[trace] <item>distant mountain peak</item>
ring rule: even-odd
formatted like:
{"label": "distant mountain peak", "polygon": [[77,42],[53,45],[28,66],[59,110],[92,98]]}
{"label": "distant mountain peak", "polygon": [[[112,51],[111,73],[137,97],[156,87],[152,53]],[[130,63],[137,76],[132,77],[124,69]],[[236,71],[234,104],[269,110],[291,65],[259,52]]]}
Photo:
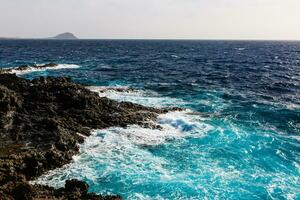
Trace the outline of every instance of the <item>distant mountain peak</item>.
{"label": "distant mountain peak", "polygon": [[69,32],[64,32],[66,33],[62,33],[57,35],[53,37],[51,38],[53,39],[60,39],[64,40],[71,39],[78,39],[74,34]]}

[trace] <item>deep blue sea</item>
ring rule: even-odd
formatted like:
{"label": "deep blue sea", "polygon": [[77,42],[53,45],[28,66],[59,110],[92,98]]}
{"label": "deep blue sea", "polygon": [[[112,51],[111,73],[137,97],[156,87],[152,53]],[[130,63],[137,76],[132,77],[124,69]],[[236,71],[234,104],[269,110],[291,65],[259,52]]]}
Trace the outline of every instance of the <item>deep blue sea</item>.
{"label": "deep blue sea", "polygon": [[[90,185],[90,191],[102,194],[120,194],[126,199],[184,200],[197,199],[300,199],[300,42],[242,41],[200,41],[88,40],[68,41],[34,40],[1,40],[0,45],[0,67],[14,67],[24,64],[40,64],[52,62],[61,64],[56,70],[30,71],[18,75],[30,79],[40,76],[70,76],[77,82],[92,84],[91,90],[98,92],[100,96],[105,96],[121,101],[129,101],[155,107],[176,106],[187,110],[160,115],[156,123],[162,126],[162,130],[147,129],[135,125],[125,128],[113,127],[103,130],[94,130],[92,135],[81,146],[80,154],[76,156],[71,164],[43,175],[34,183],[42,183],[57,187],[63,186],[66,179],[75,178],[87,181]],[[122,91],[114,91],[117,86],[125,89]],[[136,90],[125,90],[129,87]]]}

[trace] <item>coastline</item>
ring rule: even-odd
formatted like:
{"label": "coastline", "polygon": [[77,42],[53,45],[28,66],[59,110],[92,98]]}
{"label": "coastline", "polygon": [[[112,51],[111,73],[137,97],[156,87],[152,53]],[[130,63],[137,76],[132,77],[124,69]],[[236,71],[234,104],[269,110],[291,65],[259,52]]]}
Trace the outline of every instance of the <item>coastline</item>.
{"label": "coastline", "polygon": [[[84,143],[84,137],[90,135],[92,129],[100,129],[112,127],[123,127],[134,124],[150,128],[158,128],[148,122],[156,119],[158,115],[175,109],[159,109],[147,107],[127,102],[119,102],[103,97],[99,97],[98,94],[87,89],[82,85],[74,83],[71,79],[63,77],[55,78],[51,77],[28,80],[18,77],[14,74],[4,73],[0,73],[0,101],[1,105],[0,110],[1,119],[0,128],[1,141],[0,150],[0,197],[4,199],[44,199],[48,198],[55,199],[122,199],[119,195],[107,196],[102,196],[91,193],[88,193],[88,185],[82,181],[72,180],[67,180],[64,188],[56,189],[47,186],[37,185],[31,185],[29,182],[46,172],[53,169],[58,168],[72,161],[72,156],[79,153],[79,149],[78,144]],[[55,63],[44,67],[56,67]]]}
{"label": "coastline", "polygon": [[[231,199],[242,198],[285,199],[292,198],[297,199],[300,193],[300,178],[298,148],[300,139],[299,135],[300,103],[298,82],[299,61],[298,56],[300,47],[299,43],[211,42],[159,41],[155,42],[133,41],[88,41],[72,42],[28,41],[1,41],[2,57],[0,64],[2,68],[16,68],[22,65],[28,65],[30,69],[16,72],[17,76],[30,80],[46,77],[70,77],[76,82],[95,92],[101,97],[112,99],[118,102],[125,101],[156,108],[179,107],[185,110],[160,114],[152,123],[162,128],[158,129],[145,128],[138,125],[129,125],[125,127],[112,127],[101,129],[92,129],[91,135],[84,138],[84,143],[79,143],[79,153],[72,157],[72,161],[64,166],[48,171],[28,183],[50,186],[56,189],[65,187],[65,181],[73,179],[81,180],[89,185],[88,191],[103,195],[119,194],[125,199]],[[48,69],[35,70],[34,65],[43,65],[51,61],[59,65]],[[43,113],[54,109],[38,105]],[[30,123],[23,123],[29,127]]]}

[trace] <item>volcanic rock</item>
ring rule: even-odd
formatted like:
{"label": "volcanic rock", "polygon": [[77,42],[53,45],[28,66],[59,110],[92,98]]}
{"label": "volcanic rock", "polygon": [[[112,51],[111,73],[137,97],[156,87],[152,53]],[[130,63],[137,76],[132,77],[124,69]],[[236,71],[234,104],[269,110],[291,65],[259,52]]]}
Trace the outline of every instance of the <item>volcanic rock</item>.
{"label": "volcanic rock", "polygon": [[67,181],[65,187],[57,190],[48,186],[34,185],[30,185],[29,181],[52,169],[58,168],[68,163],[72,160],[72,156],[79,152],[79,144],[84,142],[84,136],[89,136],[92,129],[100,129],[114,126],[125,127],[131,124],[148,125],[150,120],[155,120],[158,114],[167,112],[169,109],[159,109],[151,108],[127,102],[118,102],[104,97],[100,97],[97,93],[92,92],[81,85],[75,83],[69,78],[61,77],[57,78],[51,77],[43,77],[32,80],[28,80],[15,76],[17,75],[4,73],[0,75],[0,199],[96,199],[121,199],[121,196],[112,196],[104,197],[94,194],[88,194],[88,186],[86,183],[76,180]]}

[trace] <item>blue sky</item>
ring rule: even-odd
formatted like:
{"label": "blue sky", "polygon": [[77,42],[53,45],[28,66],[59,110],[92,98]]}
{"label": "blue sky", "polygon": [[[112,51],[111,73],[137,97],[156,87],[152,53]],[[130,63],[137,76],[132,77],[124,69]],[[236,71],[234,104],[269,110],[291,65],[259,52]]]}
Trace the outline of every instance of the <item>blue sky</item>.
{"label": "blue sky", "polygon": [[140,39],[144,38],[153,39],[257,39],[283,39],[300,40],[300,0],[0,0],[0,36],[21,37],[46,37],[54,35],[58,33],[69,31],[74,33],[81,38],[121,38]]}

